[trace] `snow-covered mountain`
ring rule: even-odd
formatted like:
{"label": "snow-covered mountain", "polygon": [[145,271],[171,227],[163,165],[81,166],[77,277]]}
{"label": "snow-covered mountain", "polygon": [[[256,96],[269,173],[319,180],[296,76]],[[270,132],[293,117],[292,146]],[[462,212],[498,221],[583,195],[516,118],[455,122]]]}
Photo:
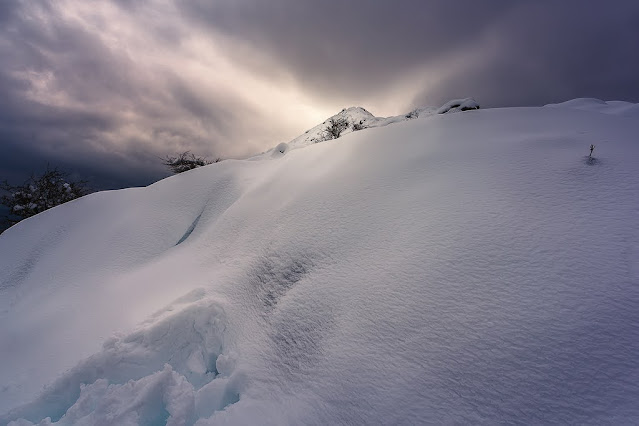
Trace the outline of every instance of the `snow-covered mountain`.
{"label": "snow-covered mountain", "polygon": [[473,98],[466,98],[462,99],[455,99],[448,102],[440,107],[426,107],[418,108],[404,115],[385,117],[376,117],[365,109],[361,107],[354,107],[346,108],[312,128],[288,143],[281,144],[265,153],[252,158],[257,159],[263,158],[264,154],[271,154],[278,156],[287,150],[304,147],[309,145],[334,139],[327,131],[332,121],[342,122],[344,125],[343,131],[339,132],[342,136],[355,131],[371,128],[382,127],[392,124],[430,115],[451,113],[479,109],[479,105]]}
{"label": "snow-covered mountain", "polygon": [[[639,108],[633,104],[582,99],[545,107],[472,110],[457,114],[437,114],[437,108],[416,111],[417,119],[390,118],[395,124],[370,129],[383,121],[360,109],[343,110],[352,125],[339,139],[313,143],[325,123],[287,144],[250,160],[228,160],[165,179],[148,187],[95,193],[23,221],[0,235],[0,414],[0,424],[120,425],[141,424],[199,425],[216,424],[553,424],[558,423],[639,424],[639,168]],[[357,118],[369,129],[351,132]]]}

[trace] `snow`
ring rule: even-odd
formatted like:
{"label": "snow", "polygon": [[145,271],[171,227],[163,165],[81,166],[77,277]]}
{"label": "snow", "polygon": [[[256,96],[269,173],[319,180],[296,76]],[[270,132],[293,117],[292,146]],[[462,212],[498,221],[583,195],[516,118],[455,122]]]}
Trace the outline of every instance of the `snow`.
{"label": "snow", "polygon": [[272,154],[273,157],[279,157],[284,154],[289,150],[289,147],[287,143],[279,143],[273,151]]}
{"label": "snow", "polygon": [[580,98],[567,101],[562,103],[545,105],[546,107],[559,108],[571,108],[588,111],[595,111],[606,114],[627,116],[630,117],[639,118],[639,104],[634,104],[629,102],[619,101],[604,101],[592,98]]}
{"label": "snow", "polygon": [[[310,143],[323,126],[250,160],[228,160],[177,175],[145,188],[95,193],[34,216],[3,232],[0,241],[0,424],[177,424],[463,424],[532,423],[635,424],[639,422],[639,231],[638,121],[631,113],[637,106],[579,100],[550,107],[489,109],[438,115],[433,107],[411,119],[401,116],[383,122],[359,107],[340,113],[377,127],[347,133],[334,140]],[[588,158],[590,144],[595,144],[594,159]]]}
{"label": "snow", "polygon": [[277,147],[262,154],[251,158],[252,160],[261,159],[270,152],[272,156],[277,157],[286,152],[287,150],[301,148],[317,143],[332,139],[326,136],[326,129],[332,120],[336,120],[343,119],[348,123],[348,127],[343,131],[342,136],[357,131],[357,125],[361,130],[371,128],[384,127],[388,125],[402,122],[419,117],[424,117],[428,115],[443,114],[481,108],[473,98],[466,98],[452,100],[440,107],[426,107],[418,108],[405,115],[386,117],[377,117],[362,107],[355,107],[345,108],[337,114],[333,115],[320,124],[308,130],[303,134],[294,139],[288,143],[279,144]]}
{"label": "snow", "polygon": [[478,109],[481,107],[474,99],[470,98],[465,98],[463,99],[458,99],[452,100],[448,102],[441,107],[436,111],[438,114],[442,114],[447,113],[451,111],[462,111]]}

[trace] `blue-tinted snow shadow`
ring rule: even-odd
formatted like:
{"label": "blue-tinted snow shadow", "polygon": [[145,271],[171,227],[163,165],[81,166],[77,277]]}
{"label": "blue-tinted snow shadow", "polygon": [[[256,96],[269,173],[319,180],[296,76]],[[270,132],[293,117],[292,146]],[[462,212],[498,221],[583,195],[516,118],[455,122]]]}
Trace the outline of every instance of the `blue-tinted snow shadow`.
{"label": "blue-tinted snow shadow", "polygon": [[597,166],[602,165],[602,161],[599,158],[587,156],[584,156],[583,158],[583,162],[585,165],[592,166]]}

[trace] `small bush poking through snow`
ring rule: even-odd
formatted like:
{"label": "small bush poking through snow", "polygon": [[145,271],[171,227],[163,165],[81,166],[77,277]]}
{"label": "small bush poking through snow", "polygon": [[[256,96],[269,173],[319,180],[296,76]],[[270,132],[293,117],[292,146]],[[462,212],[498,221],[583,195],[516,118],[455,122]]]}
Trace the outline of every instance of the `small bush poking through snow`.
{"label": "small bush poking through snow", "polygon": [[68,173],[53,169],[48,169],[41,175],[32,175],[24,184],[15,186],[10,184],[6,181],[0,184],[0,189],[6,193],[0,197],[0,203],[8,207],[10,213],[3,218],[6,225],[11,226],[27,218],[59,205],[80,197],[91,192],[86,188],[87,181],[71,181],[68,177]]}
{"label": "small bush poking through snow", "polygon": [[168,156],[163,159],[163,164],[169,168],[172,172],[176,174],[221,161],[221,159],[217,157],[214,161],[210,161],[203,157],[199,157],[188,151],[181,153],[176,156]]}
{"label": "small bush poking through snow", "polygon": [[328,140],[335,139],[339,138],[342,132],[348,128],[348,122],[346,118],[342,117],[332,117],[323,133],[323,140]]}
{"label": "small bush poking through snow", "polygon": [[410,119],[414,119],[419,117],[419,111],[416,109],[411,111],[405,115],[405,118]]}
{"label": "small bush poking through snow", "polygon": [[353,131],[358,131],[363,129],[366,128],[363,122],[363,120],[358,121],[360,122],[354,122],[353,125]]}

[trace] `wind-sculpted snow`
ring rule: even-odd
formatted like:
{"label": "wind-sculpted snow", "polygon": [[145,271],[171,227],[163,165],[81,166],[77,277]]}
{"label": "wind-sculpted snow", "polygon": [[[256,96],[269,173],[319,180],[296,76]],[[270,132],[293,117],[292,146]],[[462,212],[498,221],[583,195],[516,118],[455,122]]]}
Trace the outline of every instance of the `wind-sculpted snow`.
{"label": "wind-sculpted snow", "polygon": [[138,330],[126,336],[115,336],[105,340],[102,351],[81,362],[48,387],[38,399],[12,413],[12,417],[18,417],[35,422],[46,417],[55,423],[92,425],[101,423],[122,424],[184,424],[194,422],[196,413],[208,415],[238,401],[238,382],[228,379],[233,371],[234,354],[224,352],[224,336],[226,321],[223,308],[218,304],[204,299],[204,290],[196,290],[144,322]]}
{"label": "wind-sculpted snow", "polygon": [[567,101],[562,103],[545,105],[546,107],[559,108],[571,108],[589,111],[595,111],[606,114],[639,118],[639,104],[621,101],[604,101],[592,98],[580,98]]}
{"label": "wind-sculpted snow", "polygon": [[224,161],[164,180],[147,188],[94,194],[29,219],[0,235],[0,413],[0,424],[170,424],[175,425],[270,424],[639,424],[639,176],[637,170],[639,122],[628,115],[611,113],[605,108],[557,107],[468,111],[458,114],[421,114],[393,125],[359,131],[297,150],[292,143],[272,154],[243,161]]}

